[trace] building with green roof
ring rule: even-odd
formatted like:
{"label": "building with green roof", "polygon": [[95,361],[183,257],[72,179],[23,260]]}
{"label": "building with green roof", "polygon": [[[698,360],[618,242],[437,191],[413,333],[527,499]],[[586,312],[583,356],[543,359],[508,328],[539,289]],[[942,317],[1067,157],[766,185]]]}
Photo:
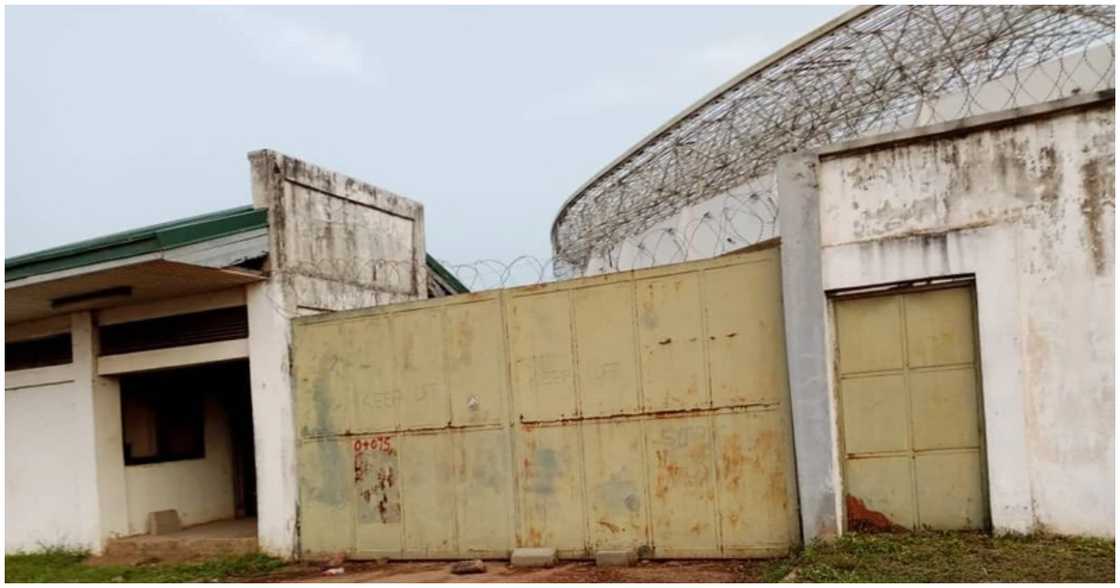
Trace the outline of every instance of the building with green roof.
{"label": "building with green roof", "polygon": [[208,525],[223,535],[275,555],[295,554],[297,495],[294,464],[295,444],[289,358],[290,319],[298,316],[465,293],[467,288],[425,251],[423,205],[384,189],[266,149],[250,153],[252,204],[149,226],[5,259],[6,401],[9,446],[7,478],[7,551],[62,545],[104,552],[133,536],[164,533],[182,526]]}

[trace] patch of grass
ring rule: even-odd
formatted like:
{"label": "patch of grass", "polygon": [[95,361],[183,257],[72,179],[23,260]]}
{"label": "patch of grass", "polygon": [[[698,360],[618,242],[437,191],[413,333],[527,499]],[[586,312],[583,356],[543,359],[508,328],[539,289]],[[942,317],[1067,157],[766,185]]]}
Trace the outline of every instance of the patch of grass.
{"label": "patch of grass", "polygon": [[775,561],[762,577],[763,581],[776,582],[788,577],[789,581],[806,582],[1113,582],[1115,577],[1115,546],[1112,540],[1064,537],[1041,534],[993,537],[982,532],[928,532],[884,534],[850,533],[835,541],[813,543],[791,558]]}
{"label": "patch of grass", "polygon": [[285,565],[281,560],[262,555],[248,555],[215,559],[197,563],[173,564],[151,564],[135,566],[91,566],[84,563],[89,554],[79,550],[53,548],[40,552],[28,554],[9,555],[5,557],[5,581],[10,582],[199,582],[211,580],[249,579],[263,577]]}

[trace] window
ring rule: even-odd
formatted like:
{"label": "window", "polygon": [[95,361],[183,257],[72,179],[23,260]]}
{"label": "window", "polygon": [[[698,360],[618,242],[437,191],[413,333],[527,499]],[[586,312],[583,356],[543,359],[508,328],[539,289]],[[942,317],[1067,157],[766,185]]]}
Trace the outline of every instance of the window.
{"label": "window", "polygon": [[65,333],[42,338],[6,343],[5,356],[5,371],[12,371],[16,370],[67,364],[72,363],[72,348],[71,337],[70,333]]}
{"label": "window", "polygon": [[247,306],[239,306],[103,326],[99,329],[100,355],[109,355],[244,338],[248,336]]}
{"label": "window", "polygon": [[126,465],[134,465],[205,458],[204,426],[205,414],[204,394],[206,389],[190,385],[194,379],[172,371],[126,376],[121,379],[122,414],[124,438],[124,459]]}

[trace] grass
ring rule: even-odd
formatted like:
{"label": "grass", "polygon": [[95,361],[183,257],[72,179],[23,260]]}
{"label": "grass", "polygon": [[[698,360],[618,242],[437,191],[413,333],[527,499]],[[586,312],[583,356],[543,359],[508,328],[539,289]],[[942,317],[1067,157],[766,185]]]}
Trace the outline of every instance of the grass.
{"label": "grass", "polygon": [[283,561],[262,555],[250,555],[210,560],[199,563],[175,564],[153,564],[134,566],[101,565],[97,566],[86,565],[84,561],[89,555],[83,551],[54,548],[39,553],[11,555],[5,556],[5,582],[95,582],[99,583],[116,582],[203,582],[211,580],[244,580],[263,577],[283,566]]}
{"label": "grass", "polygon": [[761,579],[768,582],[1009,582],[1115,582],[1115,546],[1112,540],[1063,537],[1042,534],[994,537],[981,533],[957,532],[921,532],[892,534],[848,534],[834,541],[813,543],[793,558],[775,561],[764,573]]}
{"label": "grass", "polygon": [[[813,543],[791,558],[743,563],[743,581],[794,582],[1115,582],[1115,548],[1112,540],[1061,537],[1043,534],[994,537],[977,532],[923,532],[919,533],[877,534],[852,533],[834,541]],[[85,552],[55,548],[40,553],[6,556],[5,580],[9,582],[190,582],[283,579],[284,575],[315,575],[286,566],[282,561],[259,554],[184,564],[157,563],[135,566],[87,565]]]}

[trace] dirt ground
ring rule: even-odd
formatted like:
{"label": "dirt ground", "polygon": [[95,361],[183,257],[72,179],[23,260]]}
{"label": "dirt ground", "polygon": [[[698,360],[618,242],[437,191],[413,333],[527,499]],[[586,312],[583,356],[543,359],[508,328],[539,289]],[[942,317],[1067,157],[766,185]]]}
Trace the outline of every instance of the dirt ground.
{"label": "dirt ground", "polygon": [[634,567],[620,568],[599,568],[591,561],[563,562],[554,568],[514,568],[504,561],[488,561],[486,573],[461,575],[450,574],[448,562],[348,562],[343,566],[345,573],[338,575],[326,575],[316,566],[283,569],[262,580],[268,582],[315,582],[430,583],[559,583],[636,582],[649,583],[692,582],[723,583],[749,581],[756,578],[764,562],[733,560],[705,561],[641,562]]}

